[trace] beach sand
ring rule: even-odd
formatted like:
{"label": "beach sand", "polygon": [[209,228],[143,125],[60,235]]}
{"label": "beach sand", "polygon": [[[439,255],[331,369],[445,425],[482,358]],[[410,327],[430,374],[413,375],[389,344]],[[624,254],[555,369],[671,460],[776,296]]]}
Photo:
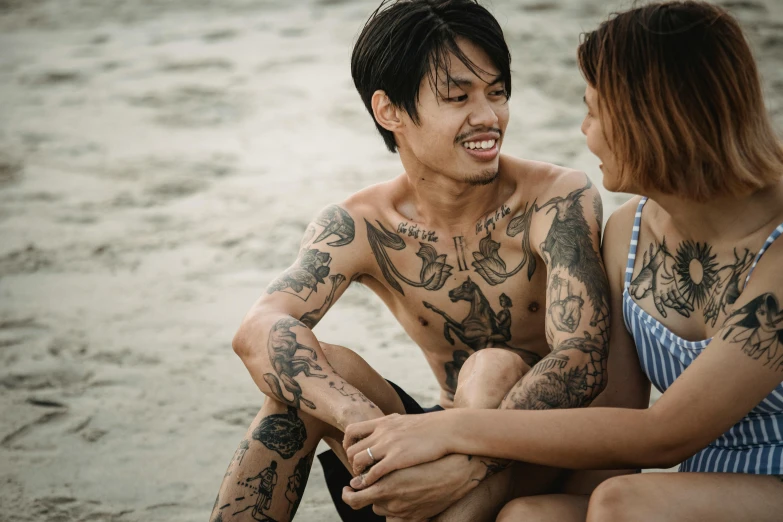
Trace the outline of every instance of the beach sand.
{"label": "beach sand", "polygon": [[[242,317],[275,274],[293,260],[305,225],[321,207],[400,172],[399,158],[387,152],[351,83],[349,63],[352,43],[377,1],[303,0],[0,0],[0,441],[0,521],[206,521],[227,464],[263,398],[229,344]],[[600,172],[581,135],[583,83],[574,60],[579,34],[625,4],[594,0],[495,0],[487,3],[503,26],[513,54],[514,86],[504,152],[582,169],[600,186]],[[351,347],[424,404],[434,404],[438,390],[423,357],[374,294],[353,287],[314,330],[319,339]],[[747,29],[761,65],[769,108],[779,131],[783,128],[783,1],[729,2]],[[336,521],[317,461],[297,521]],[[606,216],[627,197],[603,193]]]}

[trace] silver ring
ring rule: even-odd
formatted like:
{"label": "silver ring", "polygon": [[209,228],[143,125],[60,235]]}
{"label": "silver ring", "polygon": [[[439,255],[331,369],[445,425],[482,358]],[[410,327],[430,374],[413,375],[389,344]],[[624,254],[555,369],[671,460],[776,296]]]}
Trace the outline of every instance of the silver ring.
{"label": "silver ring", "polygon": [[369,447],[366,450],[366,451],[373,463],[377,462],[373,455]]}

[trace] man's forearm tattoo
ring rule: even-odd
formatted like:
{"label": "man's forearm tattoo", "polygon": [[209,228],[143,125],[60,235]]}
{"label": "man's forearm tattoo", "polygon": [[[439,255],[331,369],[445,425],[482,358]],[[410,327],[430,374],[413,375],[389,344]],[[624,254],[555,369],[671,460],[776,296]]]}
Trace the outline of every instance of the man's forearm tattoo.
{"label": "man's forearm tattoo", "polygon": [[783,373],[783,315],[780,311],[778,299],[773,293],[765,293],[754,299],[739,309],[733,312],[726,320],[723,327],[722,339],[739,345],[744,353],[753,359],[762,362],[764,366]]}
{"label": "man's forearm tattoo", "polygon": [[418,281],[406,277],[394,265],[386,251],[387,248],[400,251],[407,246],[401,237],[385,228],[380,222],[376,221],[377,228],[365,220],[367,228],[368,240],[374,256],[385,279],[389,285],[404,296],[404,292],[398,280],[402,281],[410,286],[433,291],[442,288],[446,281],[450,277],[453,267],[447,263],[445,254],[439,254],[431,244],[420,243],[420,247],[416,255],[423,261]]}
{"label": "man's forearm tattoo", "polygon": [[586,333],[584,338],[571,338],[561,343],[553,354],[541,361],[542,368],[533,368],[529,378],[522,381],[509,393],[508,398],[516,409],[547,409],[584,407],[590,404],[604,388],[606,384],[606,371],[608,352],[605,341],[599,337],[593,337]]}
{"label": "man's forearm tattoo", "polygon": [[362,393],[357,390],[357,391],[352,392],[348,390],[345,390],[346,382],[340,379],[339,383],[332,381],[329,382],[329,387],[333,389],[345,397],[350,398],[352,402],[361,402],[367,404],[371,409],[375,409],[376,406]]}
{"label": "man's forearm tattoo", "polygon": [[[291,329],[295,327],[308,328],[302,323],[290,317],[277,321],[273,326],[268,337],[268,352],[274,373],[264,374],[264,378],[275,397],[281,402],[298,409],[302,403],[310,409],[316,409],[315,403],[302,396],[303,391],[295,377],[301,373],[308,377],[327,378],[326,374],[312,373],[324,370],[317,362],[317,354],[315,350],[298,342],[295,334]],[[303,351],[305,355],[297,355]]]}
{"label": "man's forearm tattoo", "polygon": [[[473,478],[471,481],[480,482],[499,472],[504,470],[512,464],[512,461],[503,459],[492,459],[481,456],[479,462],[486,468],[485,474],[479,478]],[[473,455],[468,455],[468,462],[473,459]]]}

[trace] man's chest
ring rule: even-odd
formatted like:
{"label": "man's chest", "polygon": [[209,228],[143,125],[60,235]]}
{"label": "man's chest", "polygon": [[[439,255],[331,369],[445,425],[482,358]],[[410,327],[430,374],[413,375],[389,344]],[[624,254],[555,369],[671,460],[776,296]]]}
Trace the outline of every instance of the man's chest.
{"label": "man's chest", "polygon": [[509,235],[506,230],[489,223],[481,227],[481,233],[448,237],[434,232],[402,224],[394,230],[380,223],[368,224],[368,243],[375,265],[370,275],[376,280],[369,284],[383,299],[412,338],[430,355],[442,352],[450,353],[457,348],[474,351],[489,347],[503,347],[524,351],[544,338],[546,267],[530,246],[528,234]]}

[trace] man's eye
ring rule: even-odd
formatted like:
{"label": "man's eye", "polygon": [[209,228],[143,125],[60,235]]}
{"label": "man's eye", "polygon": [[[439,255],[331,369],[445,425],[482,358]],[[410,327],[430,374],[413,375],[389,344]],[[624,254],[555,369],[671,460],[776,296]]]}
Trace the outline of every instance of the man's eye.
{"label": "man's eye", "polygon": [[450,102],[459,102],[466,101],[467,99],[467,95],[463,95],[449,98],[445,98],[445,101]]}
{"label": "man's eye", "polygon": [[491,95],[496,96],[502,96],[506,97],[507,95],[506,91],[503,89],[504,90],[499,90],[491,92]]}

